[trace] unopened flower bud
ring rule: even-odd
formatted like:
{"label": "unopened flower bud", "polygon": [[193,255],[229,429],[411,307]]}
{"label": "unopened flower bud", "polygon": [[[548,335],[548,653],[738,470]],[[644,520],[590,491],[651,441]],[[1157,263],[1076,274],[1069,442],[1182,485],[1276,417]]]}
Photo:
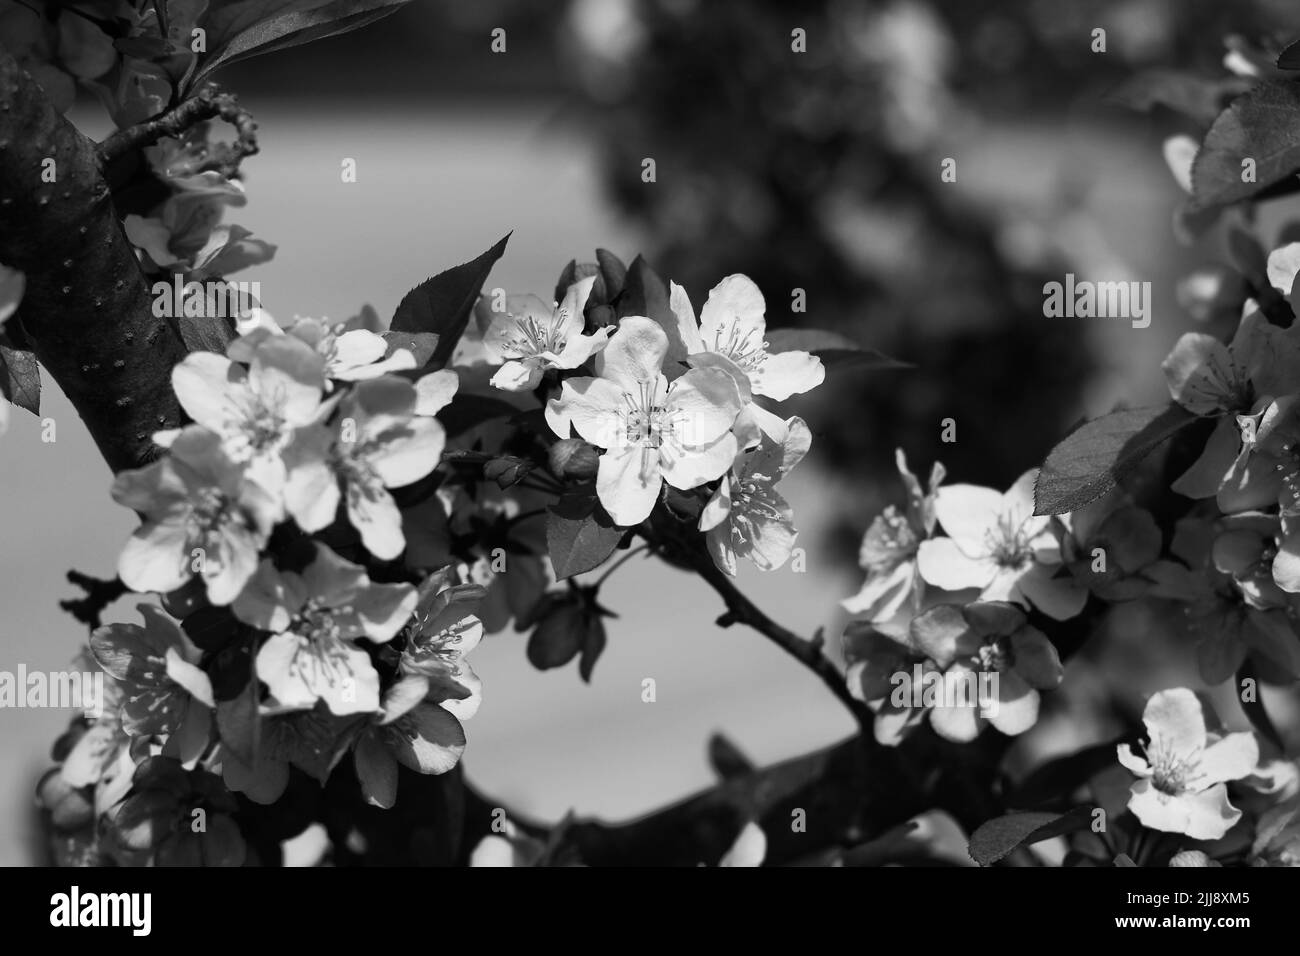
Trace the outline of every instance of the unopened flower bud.
{"label": "unopened flower bud", "polygon": [[580,439],[569,438],[560,440],[551,446],[549,453],[549,463],[551,471],[559,478],[583,479],[596,476],[599,458],[595,447]]}

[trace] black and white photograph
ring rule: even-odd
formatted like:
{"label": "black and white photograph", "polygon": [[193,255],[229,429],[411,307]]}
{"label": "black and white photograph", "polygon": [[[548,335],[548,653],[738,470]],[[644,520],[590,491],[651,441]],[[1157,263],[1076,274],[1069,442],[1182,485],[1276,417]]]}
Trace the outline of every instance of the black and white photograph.
{"label": "black and white photograph", "polygon": [[[1267,869],[1300,867],[1300,4],[1279,0],[0,0],[0,866],[43,868],[23,923],[139,937],[225,924],[214,901],[237,886],[346,895],[347,873],[245,883],[193,875],[207,903],[178,917],[166,868],[689,868],[656,886],[826,896],[814,874],[708,876],[708,868],[871,869],[846,885],[872,908],[962,906],[995,913],[1015,885],[1028,926],[1075,893],[1079,925],[1117,937],[1151,928],[1203,933],[1221,945],[1294,924]],[[501,877],[419,884],[378,874],[368,890],[478,897]],[[509,886],[526,896],[593,884],[577,872]]]}

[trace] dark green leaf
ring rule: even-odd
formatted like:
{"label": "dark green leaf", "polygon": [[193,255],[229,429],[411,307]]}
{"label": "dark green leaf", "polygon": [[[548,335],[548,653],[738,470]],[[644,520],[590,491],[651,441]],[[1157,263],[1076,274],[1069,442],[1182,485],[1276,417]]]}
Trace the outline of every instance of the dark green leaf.
{"label": "dark green leaf", "polygon": [[222,743],[230,748],[240,761],[251,766],[256,764],[260,738],[259,694],[257,681],[251,679],[241,693],[229,700],[217,701],[216,720],[218,732]]}
{"label": "dark green leaf", "polygon": [[[557,302],[562,301],[565,291],[580,278],[578,274],[578,265],[575,259],[571,259],[563,268],[557,280],[553,299]],[[591,267],[593,273],[599,270],[593,263]]]}
{"label": "dark green leaf", "polygon": [[218,701],[233,699],[246,690],[249,683],[255,681],[253,649],[256,643],[249,637],[229,644],[214,652],[204,655],[201,666],[208,674],[212,685],[214,698]]}
{"label": "dark green leaf", "polygon": [[595,664],[606,646],[607,640],[605,627],[600,614],[589,609],[586,615],[584,636],[579,663],[579,672],[583,682],[590,683]]}
{"label": "dark green leaf", "polygon": [[708,498],[707,494],[702,495],[699,489],[684,491],[668,486],[664,495],[664,502],[669,512],[681,520],[693,522],[697,520]]}
{"label": "dark green leaf", "polygon": [[595,253],[605,288],[606,299],[613,300],[622,292],[626,281],[627,267],[617,256],[607,250],[598,248]]}
{"label": "dark green leaf", "polygon": [[1110,742],[1089,747],[1049,761],[1035,770],[1007,796],[1006,805],[1012,807],[1033,807],[1067,797],[1096,773],[1114,764],[1116,757],[1116,743]]}
{"label": "dark green leaf", "polygon": [[501,456],[485,463],[483,467],[483,475],[485,479],[494,481],[503,489],[510,487],[522,480],[534,467],[531,462],[514,456]]}
{"label": "dark green leaf", "polygon": [[710,738],[708,744],[708,759],[710,765],[721,781],[725,781],[749,775],[755,770],[755,765],[732,741],[723,734],[715,732]]}
{"label": "dark green leaf", "polygon": [[1214,121],[1228,99],[1243,92],[1252,85],[1252,81],[1244,77],[1231,77],[1224,79],[1210,79],[1181,71],[1166,69],[1152,69],[1140,73],[1124,82],[1106,98],[1134,110],[1147,112],[1158,106],[1163,106],[1192,119],[1203,128],[1208,128]]}
{"label": "dark green leaf", "polygon": [[984,867],[1000,860],[1017,848],[1088,827],[1092,818],[1093,808],[1081,805],[1064,814],[1035,812],[1009,814],[984,823],[972,835],[969,846],[970,857]]}
{"label": "dark green leaf", "polygon": [[783,328],[767,330],[766,338],[769,352],[776,353],[795,351],[807,351],[819,357],[827,368],[853,367],[865,370],[886,370],[912,368],[910,364],[893,359],[874,350],[863,348],[847,337],[833,332],[814,329]]}
{"label": "dark green leaf", "polygon": [[438,413],[438,419],[442,422],[449,437],[457,437],[477,426],[497,418],[508,418],[519,413],[519,408],[508,401],[494,397],[472,393],[458,392],[451,404]]}
{"label": "dark green leaf", "polygon": [[[1294,176],[1300,168],[1300,83],[1289,81],[1268,81],[1259,84],[1235,99],[1215,120],[1197,154],[1192,169],[1193,209],[1204,210],[1248,199],[1275,184]],[[1243,182],[1243,161],[1247,158],[1255,161],[1254,181]]]}
{"label": "dark green leaf", "polygon": [[235,2],[215,3],[202,24],[208,32],[208,49],[190,82],[190,88],[195,88],[218,67],[257,55],[276,51],[356,30],[396,11],[409,0],[235,0]]}
{"label": "dark green leaf", "polygon": [[402,529],[407,544],[402,561],[407,568],[420,573],[427,573],[444,567],[452,561],[452,538],[446,512],[441,501],[433,494],[415,505],[402,509]]}
{"label": "dark green leaf", "polygon": [[[210,607],[206,594],[206,584],[201,577],[195,576],[178,589],[161,595],[161,604],[168,614],[180,621],[185,621],[201,609]],[[216,649],[211,646],[202,649]],[[221,641],[217,646],[221,646],[225,641]]]}
{"label": "dark green leaf", "polygon": [[1277,61],[1277,65],[1280,69],[1291,70],[1300,70],[1300,41],[1296,41],[1285,48],[1279,56]]}
{"label": "dark green leaf", "polygon": [[40,375],[34,354],[29,351],[12,349],[0,344],[0,394],[5,399],[35,415],[39,415],[40,385]]}
{"label": "dark green leaf", "polygon": [[447,364],[468,323],[472,310],[490,270],[504,252],[509,234],[490,249],[472,261],[449,269],[427,280],[407,293],[398,306],[391,324],[392,332],[435,333],[440,337],[432,357],[424,368],[430,371],[440,369]]}
{"label": "dark green leaf", "polygon": [[1083,424],[1053,449],[1040,470],[1035,490],[1035,515],[1053,515],[1074,511],[1107,493],[1144,458],[1179,431],[1199,419],[1178,405],[1171,404],[1118,411]]}
{"label": "dark green leaf", "polygon": [[331,714],[322,702],[318,702],[315,709],[266,718],[261,721],[261,743],[268,757],[278,760],[286,760],[324,784],[333,768],[339,761],[369,720],[367,716],[338,716]]}
{"label": "dark green leaf", "polygon": [[1230,262],[1249,279],[1256,283],[1262,279],[1264,285],[1268,285],[1267,276],[1267,254],[1256,237],[1235,222],[1227,228],[1226,245]]}
{"label": "dark green leaf", "polygon": [[388,345],[384,358],[389,358],[399,348],[407,349],[414,355],[416,364],[414,369],[422,371],[434,354],[440,338],[438,334],[425,332],[415,333],[390,330],[381,334]]}
{"label": "dark green leaf", "polygon": [[181,624],[182,628],[191,641],[201,650],[214,652],[222,650],[238,639],[245,632],[244,627],[235,617],[228,606],[213,606],[205,604],[183,618]]}
{"label": "dark green leaf", "polygon": [[579,595],[572,593],[552,602],[541,616],[529,639],[526,652],[529,661],[540,670],[552,669],[563,666],[573,659],[583,649],[587,639],[588,614]]}
{"label": "dark green leaf", "polygon": [[675,328],[676,324],[669,306],[669,289],[663,279],[638,255],[627,269],[625,277],[625,284],[617,304],[616,314],[619,319],[632,315],[652,318],[668,329]]}
{"label": "dark green leaf", "polygon": [[618,544],[625,531],[617,527],[593,496],[570,495],[563,498],[547,511],[547,547],[557,579],[562,580],[593,569],[605,561]]}
{"label": "dark green leaf", "polygon": [[155,36],[120,37],[112,42],[117,51],[126,56],[138,59],[151,61],[168,56],[173,52],[172,45],[165,37]]}

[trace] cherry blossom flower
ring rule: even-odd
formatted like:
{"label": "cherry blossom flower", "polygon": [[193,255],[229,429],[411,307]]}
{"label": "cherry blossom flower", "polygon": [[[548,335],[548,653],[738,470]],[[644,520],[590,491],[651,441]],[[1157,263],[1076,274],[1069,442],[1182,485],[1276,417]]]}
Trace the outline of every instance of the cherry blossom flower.
{"label": "cherry blossom flower", "polygon": [[123,228],[129,241],[141,251],[148,271],[181,272],[196,281],[211,277],[223,277],[241,269],[268,261],[274,256],[277,247],[253,236],[245,227],[221,222],[225,209],[245,205],[246,199],[242,184],[212,170],[191,176],[169,181],[176,190],[148,217],[130,213],[123,219]]}
{"label": "cherry blossom flower", "polygon": [[722,371],[705,368],[691,369],[669,385],[661,367],[668,348],[668,336],[658,324],[645,317],[626,317],[604,351],[600,377],[565,379],[560,397],[548,402],[546,418],[559,437],[568,437],[571,424],[585,440],[607,451],[600,459],[596,483],[598,499],[618,525],[632,526],[649,517],[664,482],[684,491],[718,478],[731,467],[737,452],[737,440],[729,431],[742,408],[734,379]]}
{"label": "cherry blossom flower", "polygon": [[811,433],[802,419],[795,417],[784,422],[785,439],[779,442],[765,436],[758,448],[738,451],[731,471],[722,477],[720,485],[702,511],[698,528],[706,533],[707,547],[717,567],[732,577],[737,573],[737,555],[747,557],[763,571],[780,568],[789,559],[797,536],[791,507],[775,489],[776,484],[804,458],[811,443]]}
{"label": "cherry blossom flower", "polygon": [[1133,505],[1120,493],[1112,492],[1061,518],[1066,530],[1061,542],[1063,560],[1080,586],[1086,587],[1103,600],[1115,602],[1135,599],[1145,594],[1151,583],[1140,574],[1160,557],[1162,540],[1160,531],[1150,513]]}
{"label": "cherry blossom flower", "polygon": [[[443,484],[436,495],[445,512],[451,536],[473,541],[463,562],[452,568],[454,581],[479,585],[485,592],[475,611],[487,633],[499,633],[513,620],[526,620],[548,587],[557,583],[546,549],[546,521],[527,518],[524,504],[541,509],[548,498],[531,496],[520,501],[520,492],[513,487],[508,495],[494,484],[475,488],[472,495],[460,484]],[[502,559],[508,555],[508,570]]]}
{"label": "cherry blossom flower", "polygon": [[[136,763],[135,745],[146,742],[144,738],[132,738],[124,731],[122,720],[123,690],[110,675],[106,675],[104,698],[99,715],[93,719],[77,717],[68,731],[55,745],[56,760],[60,752],[64,755],[58,772],[63,783],[72,788],[93,788],[93,808],[96,815],[101,814],[120,801],[129,792]],[[82,655],[77,666],[82,669],[94,667],[93,658],[88,649]]]}
{"label": "cherry blossom flower", "polygon": [[470,867],[568,867],[583,866],[577,849],[572,843],[571,829],[575,823],[574,813],[570,812],[556,824],[540,836],[534,836],[507,818],[501,820],[499,828],[494,821],[492,833],[484,837],[471,851],[469,863]]}
{"label": "cherry blossom flower", "polygon": [[137,607],[145,622],[143,627],[133,624],[112,624],[95,629],[89,645],[97,661],[122,689],[121,726],[131,736],[160,736],[168,738],[163,753],[191,767],[207,747],[215,704],[210,678],[198,665],[201,654],[179,627],[156,606],[142,604]]}
{"label": "cherry blossom flower", "polygon": [[135,592],[170,592],[180,587],[198,572],[212,605],[229,605],[256,570],[259,554],[283,508],[273,494],[249,478],[244,467],[230,457],[219,434],[197,425],[184,428],[172,441],[169,455],[143,468],[119,473],[112,488],[113,500],[142,514],[145,519],[125,545],[118,563],[118,573],[124,583]]}
{"label": "cherry blossom flower", "polygon": [[1184,134],[1179,134],[1165,139],[1163,145],[1164,158],[1174,179],[1183,190],[1189,194],[1193,193],[1192,182],[1192,166],[1200,145],[1197,140]]}
{"label": "cherry blossom flower", "polygon": [[1253,310],[1243,316],[1231,345],[1225,345],[1213,336],[1198,331],[1183,334],[1161,365],[1173,400],[1189,411],[1202,416],[1239,413],[1249,409],[1253,400],[1254,380],[1266,374],[1263,366],[1273,358],[1269,340],[1280,331],[1268,323],[1262,313]]}
{"label": "cherry blossom flower", "polygon": [[923,489],[918,479],[910,472],[902,449],[896,449],[896,464],[908,495],[904,512],[891,505],[875,518],[864,535],[859,552],[859,564],[868,574],[858,594],[840,602],[850,614],[864,614],[868,620],[881,621],[891,618],[909,604],[913,613],[919,612],[925,583],[919,573],[916,558],[921,542],[932,535],[937,521],[934,504],[937,491],[946,474],[943,465],[937,462],[932,466],[927,489]]}
{"label": "cherry blossom flower", "polygon": [[[1278,472],[1295,473],[1294,460],[1277,469],[1278,447],[1297,434],[1290,424],[1295,397],[1291,393],[1300,377],[1300,335],[1295,328],[1282,329],[1269,323],[1253,301],[1247,300],[1233,341],[1227,346],[1205,333],[1188,333],[1182,336],[1162,365],[1173,399],[1191,413],[1219,419],[1199,459],[1171,486],[1175,492],[1194,498],[1217,496],[1221,509],[1228,513],[1258,507],[1277,494]],[[1269,254],[1267,269],[1271,284],[1296,304],[1300,304],[1300,295],[1293,296],[1297,269],[1300,265],[1300,243],[1293,243]],[[1276,428],[1278,437],[1270,441],[1269,436]],[[1264,451],[1265,461],[1254,457]]]}
{"label": "cherry blossom flower", "polygon": [[117,55],[112,38],[90,19],[69,11],[39,11],[34,7],[17,3],[0,6],[0,35],[4,36],[6,48],[18,62],[40,85],[56,110],[62,114],[74,105],[77,79],[87,83],[104,75],[117,63]]}
{"label": "cherry blossom flower", "polygon": [[368,552],[388,561],[400,555],[405,547],[400,511],[387,489],[404,486],[427,476],[439,463],[446,439],[442,425],[432,417],[416,416],[418,390],[408,381],[390,375],[357,383],[342,400],[332,425],[300,429],[284,453],[288,471],[284,503],[300,527],[309,533],[321,530],[333,521],[342,499],[349,522],[357,529]]}
{"label": "cherry blossom flower", "polygon": [[[146,758],[135,770],[131,794],[105,818],[106,848],[121,865],[204,866],[241,866],[245,860],[246,844],[233,816],[239,806],[219,777],[203,769],[186,770],[179,762],[161,755]],[[194,810],[203,810],[204,827],[194,827]]]}
{"label": "cherry blossom flower", "polygon": [[422,774],[442,774],[454,768],[464,752],[466,740],[460,721],[435,698],[430,700],[429,679],[421,675],[403,677],[387,691],[383,700],[382,713],[357,739],[353,756],[366,802],[386,809],[395,804],[399,764]]}
{"label": "cherry blossom flower", "polygon": [[[324,384],[324,361],[309,345],[292,337],[269,338],[250,352],[248,369],[216,353],[199,351],[187,355],[172,371],[173,387],[184,411],[198,424],[219,435],[224,449],[233,461],[247,465],[250,478],[278,496],[286,481],[286,468],[282,455],[297,429],[313,423],[321,412]],[[166,447],[179,432],[159,432],[154,439]]]}
{"label": "cherry blossom flower", "polygon": [[718,867],[760,867],[767,853],[767,842],[763,830],[754,821],[747,821],[733,844],[724,854],[718,863]]}
{"label": "cherry blossom flower", "polygon": [[374,330],[365,326],[365,313],[340,322],[331,322],[325,318],[297,317],[284,328],[262,310],[256,310],[257,318],[241,327],[243,334],[228,346],[227,355],[238,362],[252,362],[260,345],[268,339],[283,334],[302,341],[320,355],[326,380],[350,382],[376,378],[384,374],[414,369],[416,365],[415,355],[409,349],[397,348],[388,356],[388,342]]}
{"label": "cherry blossom flower", "polygon": [[1014,605],[1000,602],[982,602],[963,606],[938,604],[914,618],[909,628],[909,644],[926,654],[943,672],[948,686],[974,687],[975,695],[940,694],[937,705],[931,709],[931,725],[940,736],[958,742],[974,740],[987,722],[1009,737],[1028,731],[1037,721],[1041,690],[1055,689],[1063,680],[1063,668],[1055,648],[1041,631],[1029,625],[1023,611]]}
{"label": "cherry blossom flower", "polygon": [[493,833],[483,837],[471,852],[469,866],[474,867],[531,867],[540,865],[548,850],[547,842],[522,832],[510,819],[504,819],[500,833]]}
{"label": "cherry blossom flower", "polygon": [[1222,864],[1208,856],[1204,851],[1196,850],[1183,850],[1173,855],[1170,859],[1168,865],[1169,867],[1180,868],[1188,867],[1195,868],[1207,868],[1222,867]]}
{"label": "cherry blossom flower", "polygon": [[674,352],[684,350],[684,355],[670,354],[671,359],[684,360],[694,367],[718,368],[728,373],[736,382],[742,400],[761,428],[780,439],[781,419],[752,401],[755,394],[781,402],[795,394],[807,392],[824,381],[825,371],[820,359],[806,351],[770,352],[766,341],[765,301],[759,288],[746,276],[734,273],[720,281],[710,292],[697,322],[694,309],[685,290],[674,282],[670,286],[670,307],[677,321],[674,339],[682,343]]}
{"label": "cherry blossom flower", "polygon": [[273,699],[259,705],[257,723],[258,738],[254,741],[244,730],[244,738],[237,747],[224,739],[208,764],[219,770],[228,789],[244,793],[252,801],[265,805],[275,803],[284,793],[290,778],[290,767],[296,767],[324,785],[332,771],[353,744],[370,716],[366,714],[335,715],[323,700],[310,709],[285,710]]}
{"label": "cherry blossom flower", "polygon": [[484,339],[485,350],[489,359],[502,364],[490,381],[493,386],[508,391],[516,392],[535,389],[548,369],[574,370],[604,346],[613,327],[605,327],[584,335],[584,306],[597,277],[590,276],[570,285],[562,302],[552,308],[534,295],[510,297],[505,311],[494,313]]}
{"label": "cherry blossom flower", "polygon": [[1274,582],[1279,522],[1277,515],[1248,512],[1225,517],[1214,523],[1194,517],[1178,521],[1169,553],[1176,558],[1156,561],[1142,572],[1151,583],[1150,595],[1182,602],[1186,606],[1182,619],[1187,632],[1196,640],[1196,655],[1201,677],[1210,686],[1233,677],[1249,656],[1271,677],[1286,683],[1300,676],[1300,644],[1296,640],[1294,623],[1300,611],[1300,598],[1286,593]]}
{"label": "cherry blossom flower", "polygon": [[920,543],[917,560],[921,576],[932,585],[949,590],[981,588],[980,600],[1030,603],[1052,618],[1063,621],[1079,613],[1087,599],[1087,589],[1078,586],[1070,576],[1061,576],[1061,550],[1049,517],[1034,515],[1033,491],[1037,469],[1024,473],[1005,494],[983,487],[961,484],[939,488],[935,498],[935,513],[948,538],[934,537]]}
{"label": "cherry blossom flower", "polygon": [[417,397],[414,411],[415,415],[432,417],[452,402],[459,386],[459,377],[453,369],[442,369],[424,375],[415,382]]}
{"label": "cherry blossom flower", "polygon": [[1252,733],[1219,734],[1208,732],[1201,703],[1193,692],[1183,687],[1159,692],[1150,698],[1142,715],[1148,739],[1141,757],[1127,744],[1117,746],[1119,763],[1140,778],[1132,785],[1128,806],[1144,826],[1155,830],[1180,833],[1198,840],[1218,840],[1241,818],[1241,811],[1229,805],[1226,782],[1244,778],[1251,774],[1259,760],[1258,746]]}
{"label": "cherry blossom flower", "polygon": [[379,677],[367,653],[353,642],[362,637],[379,644],[389,641],[399,632],[416,606],[417,592],[410,584],[372,584],[365,570],[318,544],[314,559],[300,574],[277,570],[269,559],[263,560],[253,578],[231,606],[237,618],[272,634],[258,652],[255,670],[281,708],[308,709],[321,699],[336,716],[380,711]]}
{"label": "cherry blossom flower", "polygon": [[419,675],[429,679],[430,691],[437,694],[443,707],[462,720],[470,719],[477,711],[481,698],[481,681],[463,658],[481,642],[484,626],[474,611],[486,595],[486,590],[478,584],[456,584],[454,569],[446,568],[429,576],[421,585],[413,620],[406,630],[406,644],[399,661],[399,670],[405,675]]}
{"label": "cherry blossom flower", "polygon": [[915,704],[911,695],[895,696],[896,674],[908,675],[909,680],[919,671],[922,681],[941,678],[942,670],[921,651],[909,643],[906,631],[900,633],[894,625],[858,620],[849,623],[843,635],[843,648],[847,666],[846,682],[852,696],[866,704],[874,712],[873,734],[877,742],[885,746],[897,746],[909,734],[922,724],[928,711],[923,696],[920,704]]}

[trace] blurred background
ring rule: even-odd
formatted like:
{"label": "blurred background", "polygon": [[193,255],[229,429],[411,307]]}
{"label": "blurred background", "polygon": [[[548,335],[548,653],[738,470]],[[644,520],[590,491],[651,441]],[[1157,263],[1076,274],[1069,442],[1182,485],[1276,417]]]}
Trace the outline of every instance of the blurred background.
{"label": "blurred background", "polygon": [[[836,604],[858,588],[857,540],[882,505],[901,500],[892,451],[901,446],[919,473],[941,458],[952,480],[1004,487],[1037,462],[1078,418],[1166,397],[1158,363],[1193,320],[1177,303],[1178,280],[1221,259],[1217,237],[1180,247],[1170,227],[1180,191],[1160,156],[1172,119],[1126,112],[1106,96],[1141,67],[1174,65],[1222,74],[1223,36],[1300,35],[1300,12],[1281,0],[1025,0],[806,0],[579,0],[559,2],[421,0],[366,31],[242,63],[220,75],[260,122],[262,153],[244,165],[249,204],[230,217],[280,248],[273,261],[234,277],[258,282],[271,313],[345,317],[367,302],[388,316],[408,287],[514,233],[488,286],[548,295],[568,259],[591,260],[600,245],[628,260],[642,252],[659,273],[685,285],[698,306],[721,276],[744,271],[765,291],[769,324],[830,328],[916,366],[915,370],[839,377],[788,407],[813,425],[814,451],[786,485],[808,556],[806,572],[742,573],[740,585],[786,626],[837,635],[844,619]],[[485,640],[471,660],[485,682],[485,704],[469,726],[468,778],[523,813],[554,821],[570,810],[617,820],[645,812],[710,783],[705,741],[720,730],[761,763],[834,742],[853,728],[815,679],[756,634],[713,627],[720,605],[702,583],[653,563],[634,561],[611,578],[603,602],[620,613],[590,687],[571,668],[539,674],[524,659],[525,636],[508,631]],[[0,448],[0,670],[64,668],[85,634],[58,606],[69,567],[108,578],[134,518],[107,498],[110,476],[66,401],[47,378],[42,413],[57,422],[57,442],[41,443],[39,422],[17,411]],[[1038,729],[1016,745],[1021,759],[1102,740],[1155,689],[1198,682],[1190,653],[1174,655],[1152,622],[1128,615],[1076,662]],[[0,864],[38,860],[31,790],[69,713],[0,709]],[[1042,285],[1070,273],[1097,281],[1150,281],[1152,325],[1136,330],[1126,320],[1043,318]],[[72,116],[87,133],[107,132],[101,110],[88,100]],[[643,678],[656,678],[658,701],[641,702]],[[956,443],[941,442],[943,419],[956,419]],[[343,160],[356,160],[357,182],[341,182]],[[1106,52],[1092,52],[1094,28],[1106,30]],[[643,159],[655,159],[656,182],[642,182]],[[791,311],[794,289],[805,290],[806,312]],[[505,52],[491,52],[494,29],[505,30]],[[105,619],[135,619],[123,601]],[[946,159],[955,160],[956,182],[940,179]],[[806,51],[792,51],[793,30],[805,31]]]}

